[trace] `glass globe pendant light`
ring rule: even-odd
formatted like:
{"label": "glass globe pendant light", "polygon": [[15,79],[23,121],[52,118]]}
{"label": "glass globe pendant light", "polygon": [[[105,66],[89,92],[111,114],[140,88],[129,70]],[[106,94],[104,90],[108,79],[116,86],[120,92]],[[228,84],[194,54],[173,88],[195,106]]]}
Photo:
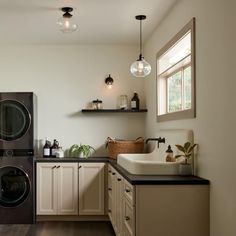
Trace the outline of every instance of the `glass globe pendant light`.
{"label": "glass globe pendant light", "polygon": [[151,68],[150,64],[146,61],[145,61],[143,56],[142,53],[142,20],[145,20],[146,18],[146,16],[144,15],[137,15],[135,18],[140,21],[140,51],[139,58],[132,64],[130,68],[130,72],[131,72],[133,76],[138,77],[145,77],[150,74],[151,70]]}
{"label": "glass globe pendant light", "polygon": [[73,8],[69,7],[65,7],[61,8],[61,9],[63,13],[64,11],[63,17],[59,19],[57,23],[59,26],[60,31],[64,33],[69,33],[74,32],[77,28],[78,27],[76,23],[74,23],[72,19],[72,15],[73,14],[69,13],[73,11]]}

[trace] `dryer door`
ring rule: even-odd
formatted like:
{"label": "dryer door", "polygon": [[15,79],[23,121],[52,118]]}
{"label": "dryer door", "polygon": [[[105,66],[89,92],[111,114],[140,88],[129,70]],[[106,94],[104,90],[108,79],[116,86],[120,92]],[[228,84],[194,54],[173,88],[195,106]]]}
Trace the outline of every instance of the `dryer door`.
{"label": "dryer door", "polygon": [[30,190],[30,182],[27,174],[21,169],[17,167],[11,166],[0,167],[0,206],[7,207],[15,207],[23,203],[27,198],[29,194]]}
{"label": "dryer door", "polygon": [[4,140],[5,141],[12,141],[20,138],[26,133],[29,128],[31,121],[31,117],[28,111],[25,106],[21,103],[17,101],[13,100],[2,100],[4,101],[0,101],[0,139]]}

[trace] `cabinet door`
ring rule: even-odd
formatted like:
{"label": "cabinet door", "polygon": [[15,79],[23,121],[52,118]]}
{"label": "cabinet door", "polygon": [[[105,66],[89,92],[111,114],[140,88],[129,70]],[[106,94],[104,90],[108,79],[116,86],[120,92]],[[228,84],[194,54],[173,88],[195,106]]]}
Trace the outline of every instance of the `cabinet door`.
{"label": "cabinet door", "polygon": [[61,163],[57,166],[58,186],[58,214],[61,215],[77,215],[78,213],[78,163]]}
{"label": "cabinet door", "polygon": [[112,196],[112,210],[111,215],[113,228],[116,234],[118,233],[117,228],[117,199],[116,195],[117,197],[117,186],[116,188],[117,184],[116,185],[117,181],[116,179],[117,175],[117,174],[116,170],[112,167],[111,168],[111,179],[112,193],[111,198]]}
{"label": "cabinet door", "polygon": [[122,236],[123,234],[123,224],[124,220],[123,207],[123,203],[124,187],[123,183],[124,181],[123,177],[118,173],[116,173],[116,216],[117,236]]}
{"label": "cabinet door", "polygon": [[103,215],[104,213],[104,175],[105,163],[80,163],[79,166],[79,215]]}
{"label": "cabinet door", "polygon": [[125,235],[135,235],[135,221],[134,208],[126,198],[124,200],[124,224],[123,224]]}
{"label": "cabinet door", "polygon": [[58,163],[37,163],[37,181],[36,179],[37,187],[36,189],[37,193],[36,192],[37,199],[37,215],[56,215],[57,213],[57,171],[56,167],[58,166]]}
{"label": "cabinet door", "polygon": [[108,181],[108,195],[107,193],[108,197],[108,215],[111,222],[113,221],[112,218],[112,172],[111,167],[112,166],[108,165],[108,172],[107,176],[108,180],[107,183]]}

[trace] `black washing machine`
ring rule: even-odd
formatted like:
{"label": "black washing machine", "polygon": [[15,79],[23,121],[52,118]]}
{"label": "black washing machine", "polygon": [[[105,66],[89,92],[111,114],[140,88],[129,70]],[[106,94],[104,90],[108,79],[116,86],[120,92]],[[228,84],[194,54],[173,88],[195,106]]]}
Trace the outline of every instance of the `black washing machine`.
{"label": "black washing machine", "polygon": [[36,96],[31,92],[5,92],[0,94],[0,156],[33,156],[36,145]]}
{"label": "black washing machine", "polygon": [[5,224],[13,223],[18,225],[18,223],[27,224],[34,223],[35,217],[35,199],[34,165],[33,158],[36,147],[36,96],[31,92],[5,92],[0,94],[0,223]]}
{"label": "black washing machine", "polygon": [[35,189],[34,164],[32,156],[24,157],[16,156],[18,157],[0,157],[0,224],[33,224],[35,221]]}

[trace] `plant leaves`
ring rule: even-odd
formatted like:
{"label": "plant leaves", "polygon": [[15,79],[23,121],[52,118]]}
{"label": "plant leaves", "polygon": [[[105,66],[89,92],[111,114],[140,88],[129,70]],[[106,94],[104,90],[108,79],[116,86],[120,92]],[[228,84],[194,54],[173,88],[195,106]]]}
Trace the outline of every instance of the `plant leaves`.
{"label": "plant leaves", "polygon": [[176,155],[175,158],[178,158],[183,156],[185,155]]}
{"label": "plant leaves", "polygon": [[189,151],[188,150],[191,145],[191,143],[190,142],[186,142],[184,145],[184,146],[185,151]]}
{"label": "plant leaves", "polygon": [[193,150],[196,145],[197,147],[197,144],[193,144],[189,149],[188,152],[191,153],[192,153]]}
{"label": "plant leaves", "polygon": [[183,146],[176,144],[175,147],[176,145],[177,149],[184,153],[185,153],[185,148]]}
{"label": "plant leaves", "polygon": [[192,153],[189,153],[185,154],[186,159],[187,158],[190,158],[192,155]]}

